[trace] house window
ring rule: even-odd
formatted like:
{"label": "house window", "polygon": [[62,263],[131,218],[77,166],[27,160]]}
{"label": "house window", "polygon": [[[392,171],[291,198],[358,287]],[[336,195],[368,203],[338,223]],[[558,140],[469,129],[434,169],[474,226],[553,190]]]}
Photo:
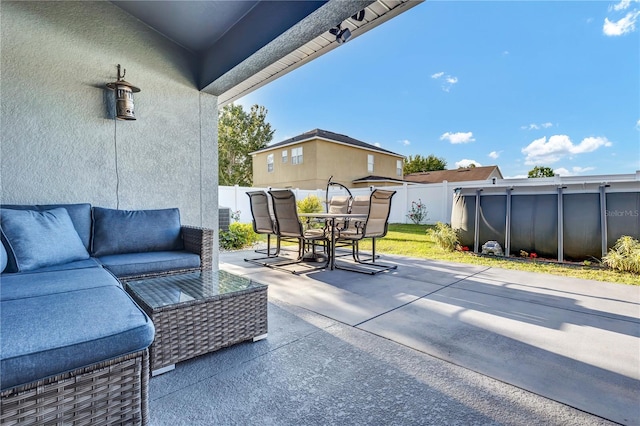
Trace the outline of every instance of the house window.
{"label": "house window", "polygon": [[367,168],[368,172],[373,172],[374,170],[374,155],[368,154],[367,158],[368,158],[367,164]]}
{"label": "house window", "polygon": [[403,173],[402,160],[397,160],[396,165],[396,172],[397,176],[402,177],[403,175]]}
{"label": "house window", "polygon": [[292,148],[291,151],[291,163],[294,164],[302,164],[303,162],[303,149],[302,147],[298,147],[296,148]]}
{"label": "house window", "polygon": [[269,172],[273,172],[274,168],[274,154],[269,154],[267,157],[267,171]]}
{"label": "house window", "polygon": [[287,150],[283,150],[282,153],[282,163],[287,163],[288,161],[288,152]]}

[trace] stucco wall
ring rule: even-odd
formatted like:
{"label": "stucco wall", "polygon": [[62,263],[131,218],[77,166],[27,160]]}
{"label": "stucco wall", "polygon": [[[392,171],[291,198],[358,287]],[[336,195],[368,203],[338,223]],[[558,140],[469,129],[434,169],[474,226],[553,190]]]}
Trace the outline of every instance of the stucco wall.
{"label": "stucco wall", "polygon": [[[98,206],[125,209],[180,207],[183,223],[217,228],[217,98],[197,90],[191,64],[191,54],[161,36],[109,2],[0,2],[1,7],[1,169],[1,203],[65,203],[88,202]],[[113,93],[105,88],[105,84],[115,80],[117,63],[126,68],[126,80],[142,89],[135,96],[136,121],[121,121],[113,119]]]}

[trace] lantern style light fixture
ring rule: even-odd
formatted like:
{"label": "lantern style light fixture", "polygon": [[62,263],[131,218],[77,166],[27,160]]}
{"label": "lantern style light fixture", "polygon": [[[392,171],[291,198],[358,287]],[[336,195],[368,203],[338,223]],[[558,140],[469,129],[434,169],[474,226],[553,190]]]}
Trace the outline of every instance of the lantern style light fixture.
{"label": "lantern style light fixture", "polygon": [[105,85],[110,89],[115,91],[116,103],[116,118],[123,120],[136,120],[134,109],[134,104],[133,93],[141,92],[139,88],[124,80],[126,69],[124,69],[121,76],[121,67],[118,63],[117,68],[118,72],[117,81]]}

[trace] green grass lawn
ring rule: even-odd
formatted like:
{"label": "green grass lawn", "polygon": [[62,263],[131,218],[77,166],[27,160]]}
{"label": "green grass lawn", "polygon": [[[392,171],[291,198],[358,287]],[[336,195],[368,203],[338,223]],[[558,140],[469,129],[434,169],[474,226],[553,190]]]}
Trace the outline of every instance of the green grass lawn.
{"label": "green grass lawn", "polygon": [[[594,280],[620,283],[636,285],[640,285],[640,276],[636,274],[621,272],[609,269],[580,266],[566,266],[537,261],[521,261],[475,255],[468,252],[446,252],[439,249],[431,238],[426,235],[426,230],[431,226],[425,225],[403,224],[390,224],[387,236],[376,241],[376,252],[382,254],[394,254],[412,257],[448,261],[526,271],[537,272]],[[363,240],[360,245],[363,250],[371,250],[371,240]]]}
{"label": "green grass lawn", "polygon": [[[376,241],[376,254],[392,254],[412,257],[447,261],[525,271],[542,273],[586,279],[635,285],[640,285],[640,275],[626,272],[621,272],[610,269],[576,265],[562,265],[532,260],[507,259],[498,257],[479,256],[469,252],[456,251],[452,252],[446,252],[440,249],[431,238],[427,236],[426,231],[433,225],[395,224],[390,224],[387,236]],[[371,250],[371,239],[365,239],[359,244],[362,250]],[[266,237],[262,234],[259,239],[266,242]]]}

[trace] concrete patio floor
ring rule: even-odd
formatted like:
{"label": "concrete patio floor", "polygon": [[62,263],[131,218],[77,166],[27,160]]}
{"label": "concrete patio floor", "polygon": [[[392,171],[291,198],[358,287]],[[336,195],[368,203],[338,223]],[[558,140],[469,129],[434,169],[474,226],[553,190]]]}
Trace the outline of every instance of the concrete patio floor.
{"label": "concrete patio floor", "polygon": [[150,379],[151,425],[339,425],[546,424],[569,425],[614,424],[640,425],[640,287],[581,280],[548,275],[384,255],[384,262],[398,264],[397,270],[373,276],[338,270],[313,272],[297,275],[244,262],[243,258],[257,255],[249,250],[220,254],[220,268],[269,284],[269,338],[257,343],[245,343],[178,364],[174,371]]}

